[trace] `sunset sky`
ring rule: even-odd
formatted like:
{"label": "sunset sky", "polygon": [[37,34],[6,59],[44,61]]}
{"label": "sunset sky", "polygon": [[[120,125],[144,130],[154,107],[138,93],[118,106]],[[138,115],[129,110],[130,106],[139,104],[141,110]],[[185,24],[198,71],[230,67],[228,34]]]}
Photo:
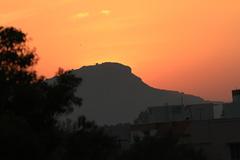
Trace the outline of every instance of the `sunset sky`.
{"label": "sunset sky", "polygon": [[175,90],[200,96],[206,99],[213,100],[218,100],[231,101],[231,89],[240,88],[240,0],[4,0],[0,0],[0,25],[7,26],[14,26],[21,29],[31,37],[31,45],[36,47],[40,59],[36,69],[42,74],[48,77],[53,76],[59,67],[70,69],[75,69],[85,65],[90,65],[108,61],[119,62],[131,66],[133,72],[150,85],[157,88]]}

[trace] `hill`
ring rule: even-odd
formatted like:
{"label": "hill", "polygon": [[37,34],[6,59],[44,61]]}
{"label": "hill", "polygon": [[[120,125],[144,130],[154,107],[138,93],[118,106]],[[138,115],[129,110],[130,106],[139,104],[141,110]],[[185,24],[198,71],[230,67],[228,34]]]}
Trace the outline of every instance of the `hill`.
{"label": "hill", "polygon": [[82,83],[79,86],[76,94],[83,99],[83,104],[81,108],[75,109],[73,114],[71,116],[73,118],[83,114],[90,120],[95,120],[99,124],[112,124],[128,122],[132,122],[137,117],[140,112],[144,110],[149,106],[158,106],[167,104],[171,105],[184,103],[185,104],[191,104],[202,103],[205,101],[201,98],[196,96],[184,94],[176,91],[162,90],[153,88],[143,82],[140,78],[133,74],[130,67],[117,63],[105,62],[107,63],[98,64],[90,66],[84,66],[79,69],[70,71],[73,74],[83,79]]}

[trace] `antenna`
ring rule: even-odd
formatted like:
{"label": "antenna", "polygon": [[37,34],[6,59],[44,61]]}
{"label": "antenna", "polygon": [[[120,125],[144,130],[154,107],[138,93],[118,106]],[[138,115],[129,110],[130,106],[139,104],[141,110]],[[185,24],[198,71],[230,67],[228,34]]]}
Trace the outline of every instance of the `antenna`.
{"label": "antenna", "polygon": [[181,103],[184,107],[184,92],[181,92]]}

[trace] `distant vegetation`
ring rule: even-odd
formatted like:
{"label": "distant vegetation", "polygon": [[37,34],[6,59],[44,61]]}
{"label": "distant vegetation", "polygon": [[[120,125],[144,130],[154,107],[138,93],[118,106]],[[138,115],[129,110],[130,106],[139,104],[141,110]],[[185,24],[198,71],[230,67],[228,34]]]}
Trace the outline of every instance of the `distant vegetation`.
{"label": "distant vegetation", "polygon": [[135,142],[129,149],[123,152],[122,153],[119,157],[120,160],[157,160],[155,159],[164,160],[205,160],[205,157],[201,150],[195,150],[191,145],[187,144],[183,144],[179,143],[179,138],[169,133],[169,134],[163,137],[157,137],[159,136],[152,137],[148,136],[143,139],[143,140]]}
{"label": "distant vegetation", "polygon": [[[186,156],[182,153],[188,153],[192,154],[192,152],[182,152],[183,149],[169,146],[176,146],[168,139],[164,139],[164,141],[146,140],[133,146],[127,151],[122,152],[120,147],[115,138],[107,135],[103,128],[99,127],[93,122],[89,122],[83,117],[79,117],[76,123],[69,122],[70,125],[63,125],[57,121],[58,116],[72,112],[72,105],[81,106],[81,99],[75,96],[75,89],[82,80],[60,69],[56,75],[56,79],[53,84],[46,83],[45,78],[37,75],[36,71],[33,68],[37,61],[36,50],[31,48],[27,45],[28,41],[28,37],[20,30],[13,27],[0,27],[0,159],[7,160],[13,159],[36,160],[69,160],[76,159],[87,160],[134,159],[149,159],[148,156],[157,156],[162,160],[167,155],[165,151],[177,155],[182,155],[177,159],[196,159],[195,152],[193,156]],[[176,156],[174,156],[167,159],[176,159]]]}

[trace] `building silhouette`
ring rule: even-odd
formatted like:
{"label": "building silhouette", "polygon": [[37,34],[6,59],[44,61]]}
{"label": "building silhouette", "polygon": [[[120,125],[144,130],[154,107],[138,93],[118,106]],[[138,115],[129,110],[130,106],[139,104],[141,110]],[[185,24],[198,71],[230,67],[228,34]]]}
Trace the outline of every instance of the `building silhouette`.
{"label": "building silhouette", "polygon": [[129,142],[133,144],[136,139],[142,139],[146,136],[164,136],[170,131],[175,135],[180,136],[179,143],[184,143],[191,144],[197,149],[201,149],[206,156],[208,160],[240,160],[240,90],[233,90],[232,93],[233,101],[230,103],[208,103],[192,105],[172,105],[148,107],[147,110],[139,114],[139,117],[135,121],[134,125],[131,126],[130,131],[130,138]]}

